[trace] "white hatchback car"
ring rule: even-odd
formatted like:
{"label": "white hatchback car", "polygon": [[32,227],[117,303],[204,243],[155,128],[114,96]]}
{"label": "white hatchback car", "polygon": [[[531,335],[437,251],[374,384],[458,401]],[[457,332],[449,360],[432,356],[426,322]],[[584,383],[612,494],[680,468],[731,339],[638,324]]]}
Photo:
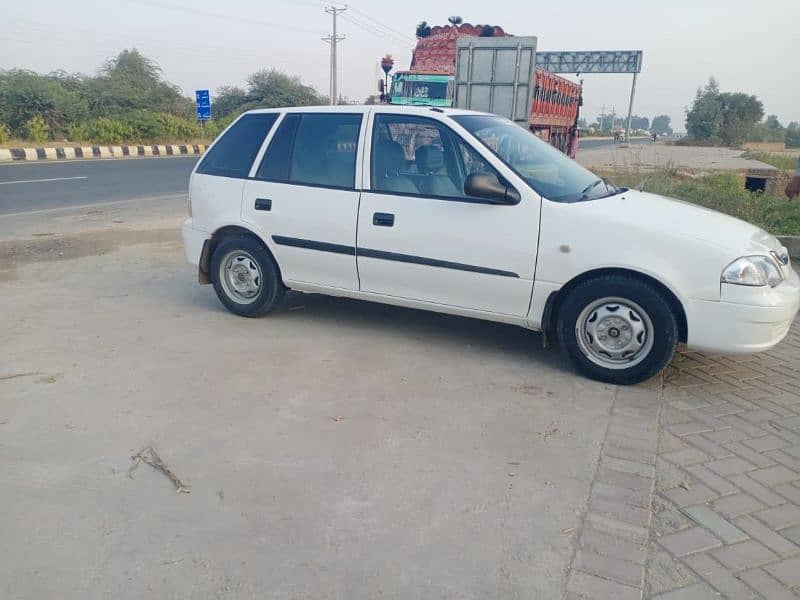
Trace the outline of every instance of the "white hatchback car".
{"label": "white hatchback car", "polygon": [[349,297],[503,322],[557,335],[563,349],[585,375],[608,382],[630,384],[655,376],[670,360],[679,340],[698,350],[729,353],[763,351],[777,344],[787,333],[800,305],[800,283],[786,251],[773,236],[750,224],[687,203],[611,185],[512,122],[493,115],[450,109],[385,106],[328,106],[248,111],[217,138],[193,172],[190,184],[190,217],[182,227],[188,262],[198,266],[200,283],[212,283],[222,303],[236,315],[255,317],[273,309],[287,289]]}

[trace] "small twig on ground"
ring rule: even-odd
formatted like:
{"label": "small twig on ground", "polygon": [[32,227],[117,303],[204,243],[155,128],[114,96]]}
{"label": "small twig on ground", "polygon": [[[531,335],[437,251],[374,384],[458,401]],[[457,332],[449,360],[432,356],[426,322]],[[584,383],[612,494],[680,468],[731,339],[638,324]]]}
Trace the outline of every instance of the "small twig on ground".
{"label": "small twig on ground", "polygon": [[140,451],[132,457],[133,463],[129,469],[128,473],[128,477],[133,479],[133,473],[141,462],[145,463],[165,474],[173,483],[176,487],[176,493],[190,493],[189,486],[185,485],[171,470],[150,445]]}

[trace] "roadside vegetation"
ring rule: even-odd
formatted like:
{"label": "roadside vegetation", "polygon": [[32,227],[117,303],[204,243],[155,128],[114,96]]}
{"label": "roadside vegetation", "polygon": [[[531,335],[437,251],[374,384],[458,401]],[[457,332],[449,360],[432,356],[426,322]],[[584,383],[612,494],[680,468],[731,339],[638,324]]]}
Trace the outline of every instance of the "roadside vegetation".
{"label": "roadside vegetation", "polygon": [[753,193],[744,189],[744,183],[741,175],[736,173],[716,173],[697,176],[681,173],[674,169],[668,168],[652,172],[628,171],[620,170],[597,173],[606,177],[615,185],[637,189],[680,199],[724,213],[754,224],[776,235],[800,235],[800,208],[796,201],[788,201],[785,197],[772,195],[759,192]]}
{"label": "roadside vegetation", "polygon": [[775,153],[756,151],[747,151],[742,156],[742,158],[757,160],[773,166],[782,170],[794,170],[797,158],[797,153]]}
{"label": "roadside vegetation", "polygon": [[716,79],[711,77],[705,86],[698,89],[693,104],[686,110],[686,122],[687,136],[676,142],[677,145],[721,146],[738,147],[747,142],[772,142],[785,143],[786,147],[800,147],[800,123],[792,122],[784,127],[775,115],[769,115],[762,121],[764,114],[763,104],[756,96],[738,92],[722,92]]}
{"label": "roadside vegetation", "polygon": [[0,70],[0,144],[7,146],[29,143],[41,144],[56,142],[114,144],[206,141],[212,139],[240,113],[253,108],[327,103],[327,98],[295,78],[274,70],[259,71],[248,78],[247,88],[224,87],[211,97],[215,117],[202,127],[195,117],[194,100],[184,96],[177,86],[165,80],[159,65],[134,49],[122,52],[105,62],[95,77],[58,71],[44,75],[18,69]]}

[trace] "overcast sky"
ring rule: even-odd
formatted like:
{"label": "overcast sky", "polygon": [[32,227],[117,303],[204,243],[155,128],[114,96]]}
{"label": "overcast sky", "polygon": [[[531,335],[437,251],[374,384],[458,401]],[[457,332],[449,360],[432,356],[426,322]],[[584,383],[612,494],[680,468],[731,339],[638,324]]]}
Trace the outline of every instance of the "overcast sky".
{"label": "overcast sky", "polygon": [[[556,2],[464,0],[355,0],[340,20],[340,32],[348,38],[339,44],[340,93],[360,101],[375,90],[379,57],[391,52],[399,68],[408,68],[416,23],[445,24],[449,15],[460,15],[465,22],[500,25],[511,34],[537,36],[540,50],[586,50],[643,49],[643,71],[639,79],[634,113],[649,117],[663,113],[670,115],[677,130],[683,130],[684,110],[698,87],[714,74],[724,90],[754,93],[764,102],[766,114],[777,114],[781,122],[800,121],[800,0],[672,0],[668,2],[648,0],[577,0]],[[327,94],[329,48],[320,38],[330,32],[330,16],[322,11],[323,2],[312,0],[31,0],[20,2],[3,1],[0,29],[0,68],[23,68],[43,72],[61,69],[71,72],[94,73],[102,62],[122,48],[136,47],[162,67],[165,78],[179,85],[188,95],[200,87],[214,90],[222,85],[243,85],[249,72],[272,66],[296,75]],[[630,88],[629,75],[589,75],[584,77],[585,116],[591,121],[604,109],[626,113]]]}

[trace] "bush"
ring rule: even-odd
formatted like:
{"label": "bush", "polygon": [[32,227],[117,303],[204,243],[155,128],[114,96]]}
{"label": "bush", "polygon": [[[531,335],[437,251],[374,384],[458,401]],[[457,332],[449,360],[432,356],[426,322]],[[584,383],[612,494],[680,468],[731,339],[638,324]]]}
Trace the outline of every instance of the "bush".
{"label": "bush", "polygon": [[100,117],[89,121],[85,125],[85,133],[88,140],[95,143],[108,144],[117,144],[128,141],[134,141],[135,133],[132,127],[121,121],[104,117]]}
{"label": "bush", "polygon": [[48,126],[43,117],[39,115],[35,115],[25,123],[25,138],[36,143],[44,143],[50,139],[50,131]]}
{"label": "bush", "polygon": [[0,143],[4,143],[8,141],[11,137],[9,127],[0,121]]}

